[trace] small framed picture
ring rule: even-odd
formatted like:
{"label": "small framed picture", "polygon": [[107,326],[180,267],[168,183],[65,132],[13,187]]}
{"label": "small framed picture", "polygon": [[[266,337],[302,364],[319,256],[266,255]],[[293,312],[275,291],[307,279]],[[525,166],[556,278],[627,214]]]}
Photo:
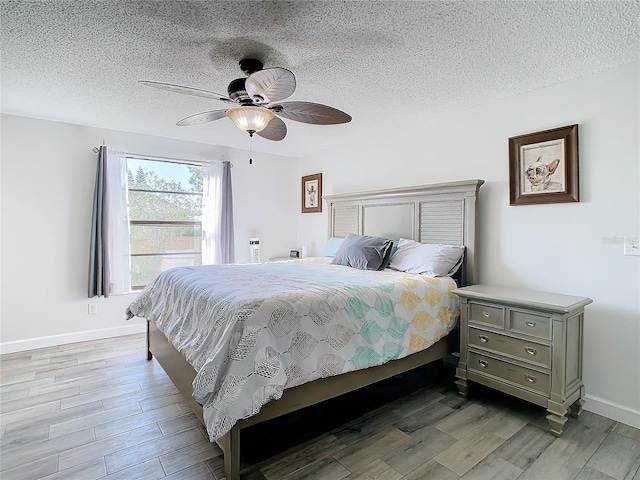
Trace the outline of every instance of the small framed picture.
{"label": "small framed picture", "polygon": [[509,163],[510,205],[543,204],[552,203],[579,202],[578,147],[578,124],[509,138]]}
{"label": "small framed picture", "polygon": [[302,177],[302,213],[309,213],[322,212],[322,173],[315,174]]}

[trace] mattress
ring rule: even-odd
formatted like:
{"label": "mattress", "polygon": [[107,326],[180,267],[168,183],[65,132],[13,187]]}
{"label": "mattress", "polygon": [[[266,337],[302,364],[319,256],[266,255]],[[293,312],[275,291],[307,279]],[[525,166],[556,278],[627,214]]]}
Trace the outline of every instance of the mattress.
{"label": "mattress", "polygon": [[255,415],[266,402],[280,398],[284,389],[322,378],[379,365],[425,349],[450,332],[456,325],[459,314],[459,300],[451,291],[457,286],[450,277],[434,278],[390,270],[366,271],[330,264],[330,258],[309,258],[295,261],[261,264],[182,267],[167,270],[145,288],[127,310],[128,316],[143,317],[154,323],[197,372],[193,385],[193,398],[201,404],[210,439],[214,441],[227,433],[238,420]]}

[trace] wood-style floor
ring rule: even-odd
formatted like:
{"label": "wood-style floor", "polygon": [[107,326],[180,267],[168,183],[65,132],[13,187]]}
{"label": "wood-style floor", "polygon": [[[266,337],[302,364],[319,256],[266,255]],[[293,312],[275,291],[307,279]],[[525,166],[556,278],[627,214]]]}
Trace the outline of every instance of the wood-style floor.
{"label": "wood-style floor", "polygon": [[[589,412],[569,421],[561,439],[548,434],[543,409],[480,387],[469,401],[457,397],[451,369],[441,365],[428,367],[248,431],[243,437],[243,480],[329,480],[354,479],[401,480],[430,479],[444,480],[517,479],[640,480],[640,431]],[[1,361],[0,472],[1,480],[62,479],[78,480],[101,479],[147,479],[194,480],[223,478],[221,451],[207,440],[206,434],[155,360],[147,363],[144,336],[136,335],[3,355]]]}

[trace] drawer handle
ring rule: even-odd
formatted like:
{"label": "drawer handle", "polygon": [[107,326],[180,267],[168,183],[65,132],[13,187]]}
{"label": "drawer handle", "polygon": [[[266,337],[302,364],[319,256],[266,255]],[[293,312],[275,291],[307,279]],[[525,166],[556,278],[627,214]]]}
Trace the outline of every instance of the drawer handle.
{"label": "drawer handle", "polygon": [[488,362],[483,360],[479,360],[479,364],[482,368],[486,368],[488,366]]}
{"label": "drawer handle", "polygon": [[479,340],[484,343],[487,343],[489,339],[487,336],[483,335],[479,335]]}
{"label": "drawer handle", "polygon": [[486,318],[490,318],[491,317],[491,313],[489,312],[483,312],[483,316]]}
{"label": "drawer handle", "polygon": [[535,383],[536,381],[536,377],[528,374],[525,375],[526,380],[530,383]]}
{"label": "drawer handle", "polygon": [[537,350],[534,348],[529,347],[525,347],[525,350],[527,354],[534,356],[537,354]]}
{"label": "drawer handle", "polygon": [[528,327],[533,328],[536,326],[536,322],[528,321],[527,320],[526,324]]}

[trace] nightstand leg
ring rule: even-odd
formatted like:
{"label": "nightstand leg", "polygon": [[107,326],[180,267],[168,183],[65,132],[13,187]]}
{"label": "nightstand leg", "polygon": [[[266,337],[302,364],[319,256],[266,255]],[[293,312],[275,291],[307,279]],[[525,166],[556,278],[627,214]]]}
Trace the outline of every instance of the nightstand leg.
{"label": "nightstand leg", "polygon": [[565,415],[559,415],[550,411],[546,418],[547,418],[550,426],[550,430],[552,434],[558,437],[563,433],[563,429],[565,424],[567,421],[566,413]]}
{"label": "nightstand leg", "polygon": [[582,398],[580,398],[574,402],[569,408],[569,415],[573,418],[577,418],[582,412],[584,401]]}
{"label": "nightstand leg", "polygon": [[457,386],[460,397],[467,398],[470,385],[469,384],[467,380],[465,379],[458,378],[455,382]]}

